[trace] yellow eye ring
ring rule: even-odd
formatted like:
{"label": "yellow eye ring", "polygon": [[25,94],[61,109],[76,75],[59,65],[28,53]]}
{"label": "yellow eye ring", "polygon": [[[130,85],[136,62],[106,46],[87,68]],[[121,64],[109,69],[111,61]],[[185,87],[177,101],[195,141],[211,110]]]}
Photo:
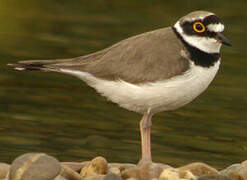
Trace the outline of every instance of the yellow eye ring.
{"label": "yellow eye ring", "polygon": [[193,24],[193,28],[195,32],[199,33],[203,33],[206,29],[204,25],[200,22],[196,22]]}

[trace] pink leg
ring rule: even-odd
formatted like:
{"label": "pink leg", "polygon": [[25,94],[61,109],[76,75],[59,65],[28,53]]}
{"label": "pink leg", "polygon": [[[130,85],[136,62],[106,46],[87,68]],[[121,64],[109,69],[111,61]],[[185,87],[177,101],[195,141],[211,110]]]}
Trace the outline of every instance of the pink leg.
{"label": "pink leg", "polygon": [[146,114],[145,112],[140,122],[140,132],[141,136],[142,152],[142,159],[149,160],[151,161],[152,160],[151,155],[151,128],[152,124],[151,117],[152,119],[152,114],[149,110]]}

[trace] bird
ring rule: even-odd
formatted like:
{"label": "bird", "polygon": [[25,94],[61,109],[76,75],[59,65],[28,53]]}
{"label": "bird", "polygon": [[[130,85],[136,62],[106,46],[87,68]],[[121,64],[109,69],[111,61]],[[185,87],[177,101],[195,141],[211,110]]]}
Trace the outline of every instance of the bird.
{"label": "bird", "polygon": [[44,60],[32,60],[22,61],[12,64],[7,65],[18,71],[32,71],[57,72],[71,75],[78,78],[94,89],[100,94],[109,100],[130,111],[133,111],[142,115],[140,122],[141,152],[142,152],[141,159],[152,161],[151,148],[151,136],[152,116],[157,113],[165,111],[171,111],[182,107],[189,103],[206,90],[209,85],[213,80],[219,68],[221,60],[220,51],[222,44],[231,46],[230,42],[223,34],[225,26],[222,20],[215,14],[208,11],[201,10],[194,11],[180,18],[174,25],[150,31],[122,40],[111,46],[97,52],[82,56],[68,59]]}

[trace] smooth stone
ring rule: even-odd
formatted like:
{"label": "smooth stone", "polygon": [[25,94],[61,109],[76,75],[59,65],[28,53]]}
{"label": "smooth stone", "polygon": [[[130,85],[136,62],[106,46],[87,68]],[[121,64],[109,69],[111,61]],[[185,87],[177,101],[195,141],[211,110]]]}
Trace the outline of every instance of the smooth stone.
{"label": "smooth stone", "polygon": [[69,180],[64,177],[60,175],[59,175],[57,176],[56,177],[56,178],[52,180]]}
{"label": "smooth stone", "polygon": [[136,179],[140,179],[140,174],[139,176],[140,172],[139,173],[140,170],[136,167],[128,169],[122,171],[122,176],[124,179],[128,179],[132,178]]}
{"label": "smooth stone", "polygon": [[159,178],[159,180],[197,180],[197,177],[190,172],[191,171],[185,170],[187,171],[182,171],[178,169],[172,168],[167,168],[169,169],[165,169],[161,174]]}
{"label": "smooth stone", "polygon": [[159,178],[159,180],[180,180],[179,173],[179,171],[178,170],[173,168],[168,168],[170,169],[165,169],[161,174]]}
{"label": "smooth stone", "polygon": [[214,168],[204,163],[196,162],[197,163],[192,163],[178,168],[179,171],[190,171],[193,175],[198,176],[205,174],[218,174],[218,171]]}
{"label": "smooth stone", "polygon": [[[198,177],[198,180],[234,180],[231,178],[226,176],[220,175],[214,175],[210,174],[212,175],[202,175]],[[236,180],[238,180],[237,178]],[[240,178],[239,180],[241,180]]]}
{"label": "smooth stone", "polygon": [[153,163],[154,169],[154,176],[157,178],[159,178],[162,172],[166,169],[172,168],[174,168],[166,164],[158,163]]}
{"label": "smooth stone", "polygon": [[134,168],[137,166],[135,164],[127,163],[122,163],[124,164],[120,163],[109,163],[108,165],[108,169],[109,168],[115,167],[118,168],[121,172],[127,169]]}
{"label": "smooth stone", "polygon": [[108,164],[105,158],[99,156],[99,157],[94,158],[90,163],[83,168],[82,169],[80,173],[82,177],[89,176],[95,174],[106,174],[108,166]]}
{"label": "smooth stone", "polygon": [[171,168],[171,166],[159,163],[154,163],[148,160],[141,160],[135,168],[133,168],[127,169],[122,172],[122,176],[124,179],[133,178],[144,180],[148,180],[156,178],[159,178],[160,175],[164,169]]}
{"label": "smooth stone", "polygon": [[83,162],[61,162],[61,165],[64,165],[70,168],[79,173],[80,173],[81,169],[87,165],[90,161],[87,161]]}
{"label": "smooth stone", "polygon": [[247,161],[244,161],[240,164],[234,164],[221,171],[220,172],[221,175],[224,175],[230,177],[235,180],[247,180]]}
{"label": "smooth stone", "polygon": [[9,180],[50,180],[54,179],[59,173],[61,169],[60,162],[56,159],[55,158],[43,153],[27,153],[15,159],[12,163],[9,174]]}
{"label": "smooth stone", "polygon": [[61,165],[62,168],[60,174],[62,176],[66,179],[69,180],[82,180],[83,178],[81,177],[79,173],[78,173],[72,169],[65,165]]}
{"label": "smooth stone", "polygon": [[143,160],[139,162],[138,167],[140,169],[139,173],[140,173],[139,175],[142,180],[149,180],[155,178],[159,178],[160,176],[160,175],[164,169],[171,168],[171,166],[159,163],[154,163],[148,160]]}
{"label": "smooth stone", "polygon": [[106,175],[100,175],[96,174],[98,175],[94,175],[88,176],[83,178],[83,180],[104,180],[105,176]]}
{"label": "smooth stone", "polygon": [[223,175],[227,176],[232,174],[232,172],[237,172],[241,164],[239,163],[235,164],[233,164],[226,168],[220,171],[220,174]]}
{"label": "smooth stone", "polygon": [[5,163],[0,163],[0,179],[2,179],[6,178],[7,175],[9,171],[10,167],[10,165]]}
{"label": "smooth stone", "polygon": [[197,180],[197,177],[191,172],[187,170],[185,171],[181,171],[180,169],[179,174],[180,178],[183,179],[188,180],[186,179],[191,180]]}
{"label": "smooth stone", "polygon": [[122,180],[124,179],[120,176],[114,173],[109,173],[102,179],[105,180]]}
{"label": "smooth stone", "polygon": [[121,175],[121,172],[119,168],[115,167],[108,168],[108,171],[106,172],[111,173],[118,175]]}

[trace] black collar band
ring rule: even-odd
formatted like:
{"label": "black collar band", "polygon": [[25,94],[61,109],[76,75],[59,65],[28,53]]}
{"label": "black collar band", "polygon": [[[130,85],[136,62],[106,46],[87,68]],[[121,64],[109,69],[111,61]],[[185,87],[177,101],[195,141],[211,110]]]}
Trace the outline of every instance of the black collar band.
{"label": "black collar band", "polygon": [[187,43],[183,38],[177,31],[173,26],[172,28],[173,30],[177,36],[183,43],[190,54],[190,58],[195,64],[200,66],[209,68],[210,67],[214,65],[220,58],[220,54],[218,53],[207,53]]}

